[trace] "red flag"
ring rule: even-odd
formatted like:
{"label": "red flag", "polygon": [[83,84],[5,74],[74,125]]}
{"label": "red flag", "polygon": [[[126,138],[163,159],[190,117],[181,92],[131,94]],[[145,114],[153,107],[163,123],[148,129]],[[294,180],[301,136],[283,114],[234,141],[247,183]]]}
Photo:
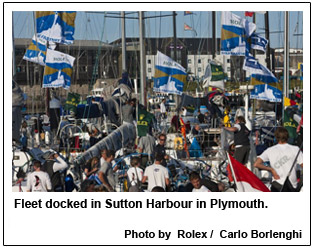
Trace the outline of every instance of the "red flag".
{"label": "red flag", "polygon": [[240,192],[270,192],[270,191],[258,177],[252,173],[249,169],[239,162],[234,159],[231,155],[228,155],[230,162],[232,166],[232,170],[234,171],[234,178],[236,181],[237,191]]}
{"label": "red flag", "polygon": [[252,17],[254,13],[254,12],[245,11],[245,16],[247,16]]}

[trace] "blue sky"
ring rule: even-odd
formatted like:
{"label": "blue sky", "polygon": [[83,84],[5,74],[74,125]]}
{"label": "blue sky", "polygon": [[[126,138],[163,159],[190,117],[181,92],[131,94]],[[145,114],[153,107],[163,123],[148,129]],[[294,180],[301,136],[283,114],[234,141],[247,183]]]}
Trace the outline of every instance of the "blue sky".
{"label": "blue sky", "polygon": [[[120,19],[106,17],[104,20],[104,12],[98,13],[94,13],[79,11],[77,13],[76,22],[75,39],[95,40],[99,40],[111,42],[121,37],[121,30]],[[176,20],[177,28],[177,36],[180,38],[193,37],[206,38],[212,36],[211,11],[195,11],[193,15],[184,15],[183,11],[178,11]],[[166,17],[149,18],[145,20],[146,30],[145,37],[173,37],[173,31],[172,16]],[[14,38],[31,38],[34,33],[34,29],[33,12],[29,11],[27,12],[19,11],[14,13],[13,19],[14,29]],[[284,39],[284,12],[280,11],[269,11],[270,37],[270,46],[274,48],[283,47]],[[303,48],[303,13],[299,11],[291,11],[289,23],[290,25],[290,48]],[[137,19],[126,19],[126,37],[139,37],[139,24]],[[257,32],[264,36],[264,14],[257,14],[256,17]],[[155,16],[172,14],[172,12],[166,11],[146,11],[145,16]],[[221,29],[220,24],[221,12],[217,11],[216,18],[217,27],[216,29],[217,37],[220,37],[220,33]],[[193,31],[184,31],[184,23],[196,29],[197,37]],[[244,11],[234,11],[235,14],[244,17]],[[128,12],[127,16],[132,17],[138,17],[138,14]],[[250,21],[252,21],[252,17],[245,17]],[[111,11],[107,15],[113,16]]]}

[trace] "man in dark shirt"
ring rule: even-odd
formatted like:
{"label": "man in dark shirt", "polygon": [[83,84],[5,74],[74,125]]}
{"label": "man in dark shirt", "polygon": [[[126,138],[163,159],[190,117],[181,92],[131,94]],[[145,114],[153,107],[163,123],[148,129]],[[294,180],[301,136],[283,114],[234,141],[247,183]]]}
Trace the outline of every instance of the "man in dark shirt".
{"label": "man in dark shirt", "polygon": [[197,123],[192,129],[192,131],[191,131],[193,135],[198,135],[200,131],[200,127]]}
{"label": "man in dark shirt", "polygon": [[249,138],[250,130],[245,126],[246,122],[244,117],[239,115],[236,119],[235,125],[232,127],[225,127],[223,128],[229,131],[234,132],[234,139],[235,149],[234,158],[241,163],[245,165],[248,161],[250,150],[250,143]]}
{"label": "man in dark shirt", "polygon": [[166,144],[166,135],[164,134],[160,134],[159,137],[159,141],[155,148],[155,156],[156,158],[156,154],[161,154],[165,157],[164,158],[161,163],[165,168],[167,165],[166,161],[167,159],[168,161],[169,157],[166,153],[165,142]]}
{"label": "man in dark shirt", "polygon": [[204,123],[205,122],[205,118],[204,113],[203,115],[200,111],[199,113],[198,115],[198,119],[200,123]]}

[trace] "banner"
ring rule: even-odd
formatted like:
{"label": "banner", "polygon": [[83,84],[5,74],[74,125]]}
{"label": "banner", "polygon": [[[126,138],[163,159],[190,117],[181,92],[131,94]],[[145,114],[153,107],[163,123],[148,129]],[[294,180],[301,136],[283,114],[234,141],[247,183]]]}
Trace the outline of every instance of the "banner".
{"label": "banner", "polygon": [[186,80],[186,72],[184,68],[179,64],[167,56],[158,51],[157,53],[156,60],[154,80],[154,89],[153,87],[154,92],[160,92],[181,95],[183,91],[183,87]]}
{"label": "banner", "polygon": [[245,56],[246,50],[246,41],[256,29],[256,25],[228,11],[223,11],[221,17],[221,54],[228,55],[232,55]]}
{"label": "banner", "polygon": [[254,49],[259,50],[265,52],[266,52],[266,48],[268,43],[268,40],[263,37],[262,37],[255,33],[254,32],[251,36],[251,48]]}
{"label": "banner", "polygon": [[36,11],[36,25],[37,37],[49,41],[66,44],[72,44],[74,39],[73,37],[75,29],[75,24],[76,12],[70,11]]}
{"label": "banner", "polygon": [[260,84],[262,85],[257,85],[253,87],[255,88],[251,91],[250,95],[250,99],[266,100],[272,102],[281,102],[282,100],[282,92],[276,88],[273,87],[267,84]]}
{"label": "banner", "polygon": [[46,55],[47,47],[47,41],[43,39],[39,38],[34,35],[31,43],[26,51],[25,55],[24,55],[23,59],[34,63],[37,63],[44,66],[45,64]]}
{"label": "banner", "polygon": [[64,109],[67,110],[68,110],[75,113],[77,112],[77,107],[79,103],[80,99],[80,94],[76,93],[74,93],[68,92],[68,93],[65,106]]}
{"label": "banner", "polygon": [[[272,72],[267,68],[259,63],[253,56],[249,55],[245,57],[244,63],[243,65],[243,69],[250,72],[252,75],[251,74],[251,79],[252,85],[266,84],[270,84],[273,86],[277,85],[278,81]],[[271,84],[276,84],[274,85]]]}
{"label": "banner", "polygon": [[58,87],[62,87],[66,89],[69,89],[71,82],[72,69],[75,58],[69,55],[56,51],[49,49],[47,50],[46,63],[46,64],[44,72],[43,83],[43,88]]}
{"label": "banner", "polygon": [[207,67],[205,73],[203,84],[203,87],[216,87],[221,89],[224,90],[224,74],[222,65],[220,65],[213,61],[211,61]]}

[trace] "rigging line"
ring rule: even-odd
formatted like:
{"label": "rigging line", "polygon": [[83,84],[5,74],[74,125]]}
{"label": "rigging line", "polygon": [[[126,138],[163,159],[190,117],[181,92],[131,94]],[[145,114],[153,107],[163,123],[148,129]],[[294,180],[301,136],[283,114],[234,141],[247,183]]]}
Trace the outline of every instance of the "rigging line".
{"label": "rigging line", "polygon": [[106,18],[105,19],[106,14],[104,14],[103,23],[103,27],[101,35],[101,39],[99,40],[98,49],[96,56],[96,60],[93,68],[93,73],[92,75],[91,84],[89,85],[90,89],[92,85],[93,86],[95,81],[96,73],[97,71],[98,73],[98,65],[99,55],[101,51],[102,39],[103,37],[105,24]]}
{"label": "rigging line", "polygon": [[[201,54],[203,49],[204,44],[203,40],[203,36],[201,36],[201,14],[203,13],[200,13],[198,22],[200,19],[200,42],[198,47],[198,51],[200,55]],[[196,27],[198,25],[197,23]]]}
{"label": "rigging line", "polygon": [[[23,22],[23,24],[21,28],[18,36],[16,37],[20,37],[22,32],[22,31],[26,30],[24,28],[26,24],[27,23],[28,24],[28,19],[27,17],[27,21]],[[29,26],[27,25],[27,27]]]}
{"label": "rigging line", "polygon": [[[16,19],[18,19],[14,22],[13,26],[15,27],[19,26],[16,24],[19,23],[19,20],[21,16],[21,12],[17,12],[19,13],[17,17],[18,18],[13,18]],[[13,12],[16,13],[16,11]],[[16,15],[17,14],[14,15],[15,17]],[[25,22],[26,21],[22,22],[25,23]],[[11,14],[13,15],[13,13]]]}
{"label": "rigging line", "polygon": [[[17,17],[18,18],[13,18],[17,20],[14,22],[14,26],[16,27],[17,25],[18,22],[19,24],[19,20],[22,14],[20,13],[22,12],[18,12],[16,13],[19,13]],[[15,11],[13,12],[15,13],[17,12]],[[13,13],[12,12],[12,14],[13,14]],[[15,16],[16,16],[16,15],[15,14]]]}
{"label": "rigging line", "polygon": [[161,14],[162,15],[160,10],[159,26],[158,35],[159,40],[157,42],[157,50],[160,50],[161,48],[162,47],[158,45],[160,45],[159,42],[160,41],[161,41],[160,37],[161,31],[161,26],[162,18]]}
{"label": "rigging line", "polygon": [[117,74],[116,70],[115,65],[112,59],[115,46],[112,46],[111,49],[110,53],[109,60],[113,73],[115,80],[117,77],[116,73]]}
{"label": "rigging line", "polygon": [[152,47],[151,40],[152,35],[150,29],[151,31],[151,19],[147,19],[148,23],[149,31],[147,43],[148,47],[149,55],[150,55],[152,51]]}
{"label": "rigging line", "polygon": [[[297,26],[299,31],[299,10],[297,13],[297,20],[296,28],[297,30]],[[298,50],[299,44],[299,36],[297,36],[296,43],[296,47]],[[294,32],[295,34],[295,31]]]}
{"label": "rigging line", "polygon": [[[135,66],[136,76],[141,74],[139,72],[140,70],[140,62],[138,54],[138,53],[135,49],[135,63],[136,61]],[[133,33],[136,25],[140,26],[139,25],[139,20],[138,18],[137,25],[135,21],[133,23],[133,27],[132,25],[133,29]],[[138,15],[138,12],[137,13]],[[132,40],[133,42],[133,39]]]}
{"label": "rigging line", "polygon": [[[279,25],[279,30],[280,32],[282,28],[281,27],[282,20],[281,19],[281,12],[278,13],[279,23],[278,21]],[[279,36],[279,47],[281,47],[282,42],[282,38],[280,34]]]}

